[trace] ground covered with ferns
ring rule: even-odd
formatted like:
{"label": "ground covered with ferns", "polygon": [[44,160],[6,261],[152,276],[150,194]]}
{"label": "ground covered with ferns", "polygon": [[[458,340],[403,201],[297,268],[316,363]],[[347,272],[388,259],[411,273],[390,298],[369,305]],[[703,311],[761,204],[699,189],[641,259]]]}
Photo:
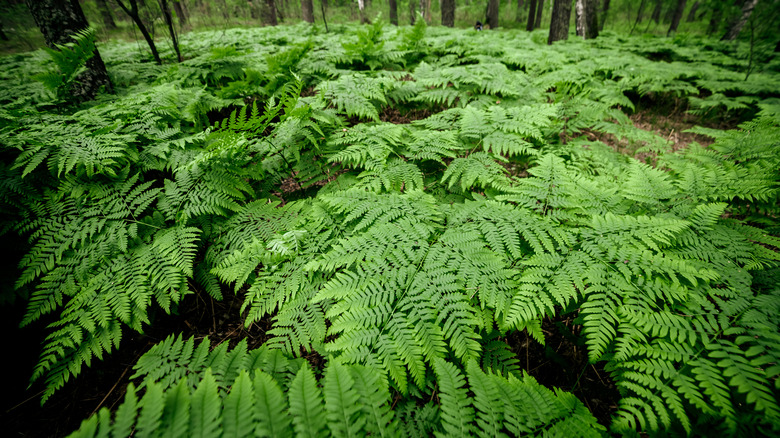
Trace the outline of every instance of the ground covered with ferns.
{"label": "ground covered with ferns", "polygon": [[569,40],[547,47],[545,32],[481,32],[425,27],[421,19],[416,27],[332,26],[330,33],[309,25],[192,33],[181,36],[185,62],[156,65],[133,43],[98,44],[117,90],[86,103],[70,103],[66,84],[43,86],[54,66],[43,51],[0,58],[0,221],[6,256],[2,294],[11,346],[20,356],[6,374],[16,382],[2,420],[23,434],[149,436],[163,431],[181,435],[345,435],[458,436],[690,434],[773,435],[779,432],[780,214],[780,59],[767,57],[757,67],[741,46],[695,38],[628,38],[607,32],[594,41]]}

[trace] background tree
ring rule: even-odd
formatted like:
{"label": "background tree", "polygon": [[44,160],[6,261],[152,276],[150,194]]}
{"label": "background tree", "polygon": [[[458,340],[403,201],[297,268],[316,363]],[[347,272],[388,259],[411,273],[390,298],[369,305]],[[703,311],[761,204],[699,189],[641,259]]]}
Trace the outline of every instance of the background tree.
{"label": "background tree", "polygon": [[655,7],[651,16],[651,18],[657,25],[660,21],[660,19],[663,6],[663,0],[656,0]]}
{"label": "background tree", "polygon": [[534,29],[537,29],[541,27],[541,23],[542,19],[544,4],[544,0],[538,0],[536,11],[536,15],[534,25]]}
{"label": "background tree", "polygon": [[441,25],[449,27],[454,27],[455,7],[455,0],[441,0]]}
{"label": "background tree", "polygon": [[398,24],[397,1],[395,0],[388,0],[389,6],[389,17],[391,24],[397,26]]}
{"label": "background tree", "polygon": [[604,0],[603,5],[601,16],[599,22],[599,30],[603,30],[604,24],[606,21],[610,8],[610,0]]}
{"label": "background tree", "polygon": [[535,16],[536,16],[537,1],[535,0],[530,0],[529,3],[529,13],[527,23],[526,30],[530,32],[534,29]]}
{"label": "background tree", "polygon": [[692,22],[696,20],[696,14],[701,4],[701,1],[695,1],[691,8],[687,17],[686,22]]}
{"label": "background tree", "polygon": [[103,23],[105,29],[109,30],[117,28],[116,24],[113,19],[111,12],[106,0],[96,0],[96,5],[99,12],[101,16]]}
{"label": "background tree", "polygon": [[549,45],[556,41],[568,39],[568,34],[570,21],[571,9],[572,4],[570,0],[554,0],[548,42]]}
{"label": "background tree", "polygon": [[313,4],[312,0],[301,0],[301,4],[302,18],[305,22],[310,23],[314,23],[313,8]]}
{"label": "background tree", "polygon": [[488,0],[487,9],[487,14],[486,21],[489,26],[491,30],[497,29],[499,25],[499,0]]}
{"label": "background tree", "polygon": [[742,7],[740,16],[731,26],[728,31],[721,39],[723,41],[731,41],[737,38],[742,29],[747,22],[751,15],[759,0],[746,0]]}
{"label": "background tree", "polygon": [[261,20],[262,24],[268,26],[276,26],[278,23],[278,14],[276,5],[275,0],[255,0],[256,2],[260,2]]}
{"label": "background tree", "polygon": [[161,66],[162,62],[156,47],[153,39],[140,15],[137,0],[129,0],[129,7],[121,0],[115,0],[120,7],[132,20],[136,25],[150,48],[154,59],[157,64]]}
{"label": "background tree", "polygon": [[177,35],[175,30],[171,13],[169,5],[167,0],[159,0],[160,7],[163,15],[164,20],[168,28],[172,43],[173,48],[177,56],[177,60],[180,62],[182,61],[182,57],[179,48]]}
{"label": "background tree", "polygon": [[524,0],[517,0],[517,7],[515,19],[516,22],[520,23],[522,19],[522,11],[525,4]]}
{"label": "background tree", "polygon": [[[72,42],[72,35],[79,31],[87,29],[89,25],[77,0],[25,0],[35,22],[40,29],[47,45],[53,49],[57,49],[56,45],[62,45]],[[85,70],[78,77],[72,91],[76,100],[86,100],[94,98],[101,87],[105,87],[106,91],[112,91],[112,84],[108,76],[105,65],[97,49],[96,48],[93,57],[86,61]]]}
{"label": "background tree", "polygon": [[173,8],[175,12],[179,22],[180,27],[185,28],[188,24],[188,14],[186,10],[182,1],[180,0],[172,0]]}
{"label": "background tree", "polygon": [[639,7],[637,12],[636,19],[630,31],[629,35],[633,34],[633,32],[636,27],[642,19],[642,15],[647,1],[645,0],[641,0]]}
{"label": "background tree", "polygon": [[415,5],[416,1],[414,0],[409,0],[410,21],[410,24],[413,25],[415,24],[416,16],[416,10]]}
{"label": "background tree", "polygon": [[676,7],[672,16],[670,27],[667,33],[667,37],[673,33],[676,32],[677,29],[685,8],[687,0],[678,0]]}

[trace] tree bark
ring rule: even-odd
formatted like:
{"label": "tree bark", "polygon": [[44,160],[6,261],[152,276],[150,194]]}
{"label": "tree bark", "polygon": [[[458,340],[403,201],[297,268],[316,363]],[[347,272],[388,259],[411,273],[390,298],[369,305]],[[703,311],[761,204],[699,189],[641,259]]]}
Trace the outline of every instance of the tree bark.
{"label": "tree bark", "polygon": [[657,24],[659,23],[663,5],[663,0],[656,0],[656,4],[652,14],[651,19]]}
{"label": "tree bark", "polygon": [[686,22],[692,22],[696,20],[696,14],[701,3],[700,1],[695,1],[691,8],[687,17]]}
{"label": "tree bark", "polygon": [[313,4],[312,0],[301,0],[301,4],[302,18],[305,22],[310,23],[314,23],[313,8]]}
{"label": "tree bark", "polygon": [[253,0],[260,3],[260,9],[261,23],[265,26],[274,26],[278,25],[277,10],[275,0]]}
{"label": "tree bark", "polygon": [[642,16],[643,11],[646,4],[646,0],[641,0],[637,13],[636,19],[634,24],[632,27],[629,35],[631,35],[638,24],[641,22]]}
{"label": "tree bark", "polygon": [[358,0],[358,5],[360,21],[361,24],[365,24],[369,22],[365,14],[365,0]]}
{"label": "tree bark", "polygon": [[610,7],[610,0],[604,0],[602,12],[600,21],[599,22],[599,31],[603,30],[608,14]]}
{"label": "tree bark", "polygon": [[737,38],[740,33],[742,29],[749,19],[755,7],[759,0],[748,0],[742,5],[741,15],[739,19],[733,24],[725,35],[720,39],[723,41],[731,41]]}
{"label": "tree bark", "polygon": [[[43,35],[46,43],[51,49],[56,49],[56,45],[61,45],[72,42],[72,34],[87,29],[89,25],[77,0],[24,0]],[[105,87],[106,91],[113,92],[113,87],[97,47],[92,57],[86,61],[86,70],[76,78],[76,83],[72,91],[75,100],[88,100],[94,98],[101,87]]]}
{"label": "tree bark", "polygon": [[327,34],[328,32],[329,34],[329,30],[326,17],[326,10],[327,2],[326,0],[322,0],[320,1],[321,7],[321,12],[324,25]]}
{"label": "tree bark", "polygon": [[138,12],[138,6],[136,0],[129,0],[130,8],[127,7],[122,0],[115,0],[120,7],[136,24],[151,50],[154,60],[160,66],[162,62],[153,40]]}
{"label": "tree bark", "polygon": [[517,0],[517,7],[515,20],[518,24],[519,23],[523,20],[521,20],[521,15],[524,4],[524,0]]}
{"label": "tree bark", "polygon": [[441,25],[449,27],[454,27],[455,7],[455,0],[441,0]]}
{"label": "tree bark", "polygon": [[[182,0],[173,0],[173,7],[179,22],[179,24],[182,28],[188,26],[188,16],[181,1]],[[250,4],[254,12],[255,8]]]}
{"label": "tree bark", "polygon": [[583,37],[583,39],[592,39],[598,37],[598,26],[597,7],[596,0],[576,0],[575,9],[575,15],[576,19],[575,23],[577,35]]}
{"label": "tree bark", "polygon": [[568,38],[568,34],[572,4],[570,0],[555,0],[553,6],[550,29],[548,40],[548,45],[551,45],[554,41],[565,40]]}
{"label": "tree bark", "polygon": [[708,27],[707,31],[707,35],[712,35],[713,33],[717,33],[720,28],[723,12],[723,8],[717,7],[713,7],[712,13]]}
{"label": "tree bark", "polygon": [[537,29],[541,27],[541,23],[542,19],[544,4],[544,0],[538,0],[534,25],[534,29]]}
{"label": "tree bark", "polygon": [[534,22],[536,13],[537,1],[535,0],[530,0],[529,3],[529,14],[527,22],[526,30],[530,32],[534,29]]}
{"label": "tree bark", "polygon": [[576,0],[575,5],[575,27],[576,35],[585,38],[586,23],[585,18],[586,13],[585,8],[585,0]]}
{"label": "tree bark", "polygon": [[397,4],[396,0],[389,0],[389,18],[392,25],[398,26],[398,19]]}
{"label": "tree bark", "polygon": [[669,36],[677,30],[678,26],[683,14],[687,0],[678,0],[677,5],[671,20],[671,24],[669,29],[666,36]]}
{"label": "tree bark", "polygon": [[499,25],[499,16],[498,18],[499,10],[499,0],[488,0],[487,11],[487,23],[492,31],[493,30],[497,29]]}
{"label": "tree bark", "polygon": [[174,30],[173,20],[167,0],[159,0],[160,7],[163,14],[163,18],[168,28],[174,50],[177,56],[178,62],[182,62],[182,58],[178,44],[178,40],[175,29]]}
{"label": "tree bark", "polygon": [[409,1],[410,19],[410,24],[414,26],[416,19],[415,0],[411,0]]}
{"label": "tree bark", "polygon": [[117,27],[114,21],[107,3],[107,0],[97,0],[96,3],[102,19],[105,29],[116,29]]}

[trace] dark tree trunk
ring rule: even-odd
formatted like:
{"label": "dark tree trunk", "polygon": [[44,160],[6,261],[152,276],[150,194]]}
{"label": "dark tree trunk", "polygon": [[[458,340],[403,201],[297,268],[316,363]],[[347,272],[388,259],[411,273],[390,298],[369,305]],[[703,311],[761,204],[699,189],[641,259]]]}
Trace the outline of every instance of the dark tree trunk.
{"label": "dark tree trunk", "polygon": [[599,24],[599,31],[603,30],[609,11],[610,5],[610,0],[604,0],[602,12],[601,17]]}
{"label": "dark tree trunk", "polygon": [[4,32],[2,22],[0,22],[0,40],[7,41],[9,41],[9,39],[6,33]]}
{"label": "dark tree trunk", "polygon": [[713,7],[712,13],[708,27],[707,31],[707,35],[711,35],[719,31],[722,19],[723,12],[723,8],[717,7]]}
{"label": "dark tree trunk", "polygon": [[740,18],[730,27],[728,31],[721,39],[723,41],[731,41],[737,38],[740,33],[742,29],[749,19],[755,7],[759,0],[747,0],[742,6]]}
{"label": "dark tree trunk", "polygon": [[151,50],[154,60],[160,66],[162,62],[153,40],[138,12],[138,6],[136,0],[129,0],[130,8],[127,7],[122,0],[115,0],[120,7],[136,24]]}
{"label": "dark tree trunk", "polygon": [[[72,34],[87,29],[89,25],[77,0],[25,0],[35,22],[42,32],[47,45],[51,48],[56,49],[56,45],[61,45],[72,42]],[[94,54],[86,63],[86,69],[77,77],[75,86],[72,91],[75,100],[88,100],[94,98],[102,86],[109,92],[113,91],[112,85],[99,52],[96,48]]]}
{"label": "dark tree trunk", "polygon": [[455,0],[441,0],[441,25],[449,27],[454,27],[455,7]]}
{"label": "dark tree trunk", "polygon": [[312,0],[301,0],[301,4],[302,18],[305,22],[310,23],[314,23],[313,8],[313,4]]}
{"label": "dark tree trunk", "polygon": [[567,39],[568,35],[572,4],[570,0],[555,0],[553,6],[550,29],[548,41],[548,45],[551,45],[553,42]]}
{"label": "dark tree trunk", "polygon": [[663,0],[656,0],[656,4],[652,14],[651,19],[657,24],[659,23],[663,5]]}
{"label": "dark tree trunk", "polygon": [[97,0],[96,3],[102,19],[105,29],[116,29],[116,25],[114,21],[107,3],[107,0]]}
{"label": "dark tree trunk", "polygon": [[391,24],[398,26],[398,19],[397,4],[396,0],[389,0],[389,16]]}
{"label": "dark tree trunk", "polygon": [[583,39],[592,39],[598,36],[597,0],[576,0],[575,11],[576,22],[575,23],[577,35],[583,37]]}
{"label": "dark tree trunk", "polygon": [[[188,17],[181,0],[172,0],[174,10],[178,19],[180,27],[186,27],[188,23]],[[255,9],[251,3],[250,6],[254,13]]]}
{"label": "dark tree trunk", "polygon": [[516,17],[515,21],[519,23],[523,20],[521,20],[522,11],[524,4],[524,0],[517,0],[517,4]]}
{"label": "dark tree trunk", "polygon": [[534,29],[534,24],[537,4],[537,0],[530,0],[529,3],[529,14],[527,22],[526,30],[530,32]]}
{"label": "dark tree trunk", "polygon": [[256,1],[260,1],[261,21],[263,25],[268,26],[274,26],[278,25],[278,20],[277,18],[278,14],[276,6],[275,0],[254,0]]}
{"label": "dark tree trunk", "polygon": [[411,0],[409,2],[410,20],[410,24],[414,26],[416,19],[416,14],[415,5],[416,1],[415,0]]}
{"label": "dark tree trunk", "polygon": [[687,0],[678,0],[677,5],[675,9],[671,20],[671,24],[669,29],[666,36],[670,36],[673,33],[677,31],[678,26],[683,14]]}
{"label": "dark tree trunk", "polygon": [[538,0],[534,25],[534,29],[537,29],[541,27],[541,23],[542,19],[544,4],[544,0]]}
{"label": "dark tree trunk", "polygon": [[692,22],[696,20],[696,14],[701,3],[700,1],[695,1],[690,10],[686,20],[688,22]]}
{"label": "dark tree trunk", "polygon": [[327,2],[326,0],[322,0],[320,1],[321,7],[321,11],[323,22],[325,27],[326,33],[329,33],[329,30],[326,17],[326,10]]}
{"label": "dark tree trunk", "polygon": [[497,29],[499,25],[499,0],[488,0],[487,15],[487,23],[492,31]]}
{"label": "dark tree trunk", "polygon": [[637,14],[635,22],[631,29],[630,34],[631,35],[636,27],[641,21],[642,19],[642,15],[644,8],[646,4],[646,0],[641,0]]}
{"label": "dark tree trunk", "polygon": [[160,7],[163,15],[164,20],[168,28],[174,50],[177,56],[177,60],[180,62],[182,61],[182,57],[179,49],[178,40],[175,29],[174,30],[173,19],[170,10],[169,5],[167,0],[159,0]]}

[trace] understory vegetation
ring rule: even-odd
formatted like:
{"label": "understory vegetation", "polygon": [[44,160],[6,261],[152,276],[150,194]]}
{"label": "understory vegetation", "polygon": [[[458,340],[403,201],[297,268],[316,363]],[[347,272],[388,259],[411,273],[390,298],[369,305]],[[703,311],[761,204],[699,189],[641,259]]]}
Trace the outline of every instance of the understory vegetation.
{"label": "understory vegetation", "polygon": [[[73,436],[245,436],[495,436],[714,435],[770,436],[780,434],[780,268],[780,57],[756,67],[738,44],[684,36],[674,39],[620,36],[606,31],[596,40],[573,39],[547,47],[545,32],[480,32],[426,27],[422,19],[414,27],[332,26],[330,34],[306,25],[182,34],[185,62],[154,65],[132,43],[104,43],[99,48],[117,90],[86,103],[74,103],[69,88],[95,38],[87,31],[59,55],[39,51],[0,58],[0,233],[27,238],[15,288],[3,288],[2,300],[27,303],[21,326],[48,326],[32,381],[43,386],[42,402],[123,347],[123,337],[146,330],[164,313],[177,313],[188,294],[214,301],[235,293],[244,304],[230,316],[265,337],[261,347],[172,334],[139,358],[121,404],[90,416]],[[598,418],[572,393],[540,384],[527,370],[512,336],[523,333],[542,346],[551,335],[544,323],[570,317],[574,324],[554,326],[579,345],[620,392],[608,419]],[[696,121],[684,145],[634,123],[639,113],[649,120],[684,116]]]}

